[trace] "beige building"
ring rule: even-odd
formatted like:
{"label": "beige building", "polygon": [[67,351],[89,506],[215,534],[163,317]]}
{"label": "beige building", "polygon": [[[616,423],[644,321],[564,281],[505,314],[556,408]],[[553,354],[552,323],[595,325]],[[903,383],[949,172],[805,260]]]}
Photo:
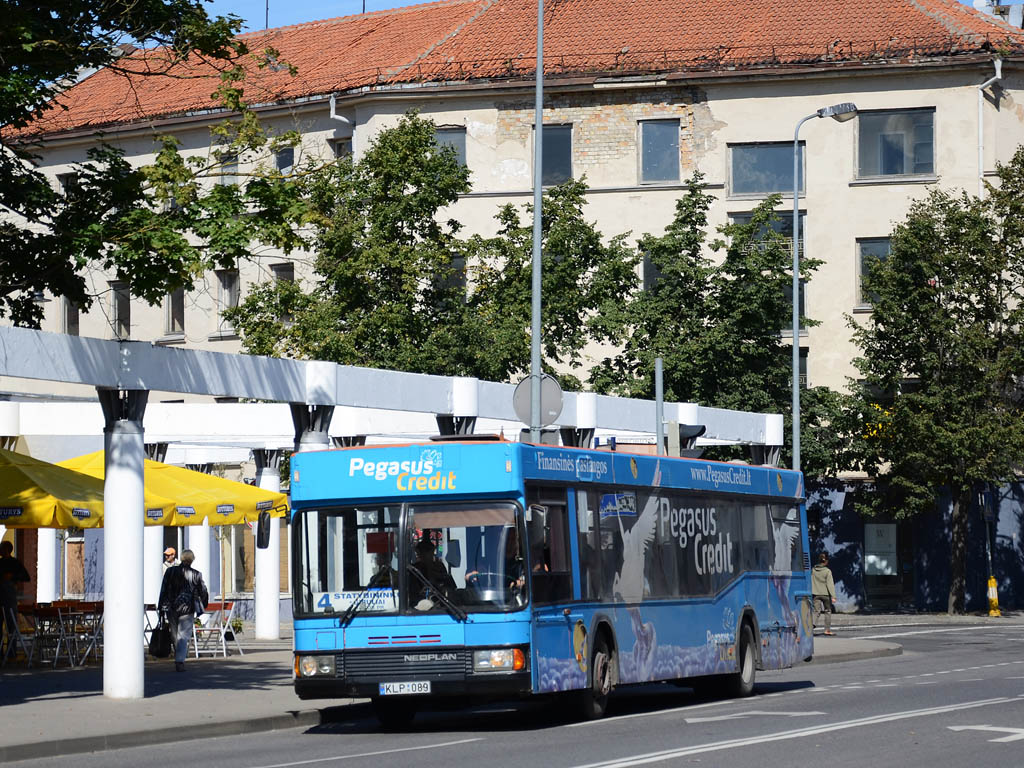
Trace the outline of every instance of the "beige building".
{"label": "beige building", "polygon": [[[769,193],[782,193],[782,228],[791,232],[794,130],[801,119],[835,103],[853,102],[860,113],[851,121],[809,120],[801,129],[801,251],[824,262],[804,292],[805,313],[822,324],[800,334],[808,384],[840,388],[854,372],[846,318],[870,311],[859,285],[863,255],[884,255],[887,235],[913,202],[937,187],[978,193],[980,183],[1024,141],[1024,36],[1019,28],[950,0],[838,0],[828,3],[794,0],[739,5],[721,0],[665,0],[647,3],[594,0],[551,4],[545,27],[546,80],[544,121],[546,184],[584,176],[590,188],[587,213],[604,235],[661,233],[690,174],[699,169],[716,200],[710,214],[713,227],[746,214]],[[533,176],[535,3],[524,0],[449,0],[249,35],[252,43],[269,40],[300,73],[291,80],[278,72],[254,77],[252,91],[267,94],[258,112],[270,127],[300,130],[303,142],[289,155],[240,159],[240,174],[252,163],[275,163],[285,171],[305,156],[364,151],[377,133],[414,107],[438,123],[440,139],[456,146],[472,173],[473,189],[450,212],[465,224],[464,234],[493,234],[495,213],[504,202],[529,203]],[[237,351],[241,343],[220,315],[256,282],[277,279],[312,280],[310,259],[258,250],[237,269],[211,273],[192,291],[168,296],[160,307],[133,300],[130,287],[97,270],[89,275],[97,301],[90,312],[80,312],[60,297],[47,296],[44,330],[108,338],[127,338],[220,351]],[[210,152],[209,127],[225,115],[208,109],[209,82],[172,94],[140,82],[129,100],[104,71],[76,84],[65,96],[69,109],[39,123],[42,170],[66,185],[101,131],[138,166],[152,161],[158,134],[173,133],[187,154]],[[0,391],[23,392],[32,384],[3,379]]]}

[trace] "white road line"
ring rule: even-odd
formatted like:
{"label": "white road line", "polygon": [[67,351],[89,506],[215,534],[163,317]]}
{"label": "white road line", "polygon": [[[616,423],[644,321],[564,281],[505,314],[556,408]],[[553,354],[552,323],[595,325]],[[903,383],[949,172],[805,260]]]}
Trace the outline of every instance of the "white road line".
{"label": "white road line", "polygon": [[[911,627],[928,626],[919,622],[907,622],[905,623],[875,624],[837,624],[836,629],[847,631],[851,631],[863,629],[898,628],[901,627]],[[998,627],[987,623],[981,624],[970,625],[970,628],[981,628],[985,629],[1002,628],[1023,628],[1024,624],[1003,624]]]}
{"label": "white road line", "polygon": [[484,740],[480,738],[469,738],[455,741],[399,748],[363,753],[344,755],[338,755],[329,757],[253,767],[254,768],[288,768],[295,766],[365,757],[372,757],[389,754],[434,749]]}
{"label": "white road line", "polygon": [[[964,632],[971,631],[975,632],[996,631],[1003,630],[1009,627],[1005,625],[996,627],[980,626],[975,626],[951,628],[939,628],[902,632],[863,636],[857,636],[853,639],[864,640],[871,640],[910,636],[916,635],[959,632]],[[1024,625],[1009,625],[1013,627],[1024,628]]]}
{"label": "white road line", "polygon": [[990,742],[997,743],[1004,743],[1024,740],[1024,729],[1016,728],[996,727],[988,725],[978,725],[974,726],[948,726],[949,730],[957,731],[974,730],[1001,733],[1008,733],[1009,735],[1001,738],[989,739]]}
{"label": "white road line", "polygon": [[947,706],[890,713],[859,719],[757,736],[710,743],[695,746],[642,754],[578,766],[576,768],[623,768],[668,760],[698,754],[756,745],[764,743],[817,736],[825,733],[859,727],[877,725],[898,720],[928,716],[1010,702],[1010,698],[996,698]]}
{"label": "white road line", "polygon": [[656,716],[680,712],[724,706],[737,703],[731,700],[725,700],[723,701],[713,702],[660,710],[603,718],[599,720],[578,722],[569,724],[565,726],[570,728],[591,726],[605,724],[612,722],[643,717]]}

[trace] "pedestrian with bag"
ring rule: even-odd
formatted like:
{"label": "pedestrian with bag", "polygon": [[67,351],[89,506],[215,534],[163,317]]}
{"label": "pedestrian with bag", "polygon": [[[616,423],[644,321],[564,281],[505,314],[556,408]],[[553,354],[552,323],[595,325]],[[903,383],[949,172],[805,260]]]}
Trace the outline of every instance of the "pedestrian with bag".
{"label": "pedestrian with bag", "polygon": [[168,622],[174,646],[175,670],[182,673],[185,669],[184,664],[196,616],[201,616],[209,602],[209,595],[201,573],[193,568],[194,554],[191,550],[186,549],[181,552],[181,563],[166,570],[163,578],[158,605],[161,615]]}
{"label": "pedestrian with bag", "polygon": [[812,590],[814,613],[814,625],[817,626],[821,615],[824,614],[824,635],[831,636],[835,634],[831,628],[831,619],[832,607],[836,601],[836,596],[833,575],[829,567],[827,554],[823,553],[819,556],[819,563],[812,569]]}

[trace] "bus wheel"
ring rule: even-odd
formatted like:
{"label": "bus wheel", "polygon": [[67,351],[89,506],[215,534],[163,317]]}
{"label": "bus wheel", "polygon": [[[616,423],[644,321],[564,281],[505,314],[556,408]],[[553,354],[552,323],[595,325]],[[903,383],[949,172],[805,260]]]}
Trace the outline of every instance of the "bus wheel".
{"label": "bus wheel", "polygon": [[739,671],[728,676],[728,683],[727,688],[730,696],[737,698],[749,696],[753,691],[755,679],[756,659],[756,648],[752,631],[748,624],[744,624],[741,631],[738,655]]}
{"label": "bus wheel", "polygon": [[591,662],[591,682],[590,687],[579,692],[581,716],[586,720],[600,719],[605,713],[609,696],[615,676],[615,659],[604,638],[599,638],[596,643]]}
{"label": "bus wheel", "polygon": [[371,705],[378,720],[384,728],[391,730],[402,728],[408,726],[414,718],[418,708],[415,703],[408,701],[395,701],[374,697],[371,701]]}

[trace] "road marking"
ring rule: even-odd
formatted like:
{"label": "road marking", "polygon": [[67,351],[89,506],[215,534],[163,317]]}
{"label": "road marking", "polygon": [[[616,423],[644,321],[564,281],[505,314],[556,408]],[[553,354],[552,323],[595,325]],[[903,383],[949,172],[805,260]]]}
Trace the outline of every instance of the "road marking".
{"label": "road marking", "polygon": [[260,766],[253,768],[289,768],[293,766],[307,765],[317,763],[398,753],[434,749],[484,740],[480,738],[469,738],[453,741],[426,745],[422,745],[355,754],[341,755],[284,763]]}
{"label": "road marking", "polygon": [[664,709],[648,712],[644,712],[603,718],[598,720],[571,723],[566,726],[571,728],[592,726],[599,725],[622,720],[644,717],[664,715],[679,712],[718,707],[735,704],[733,700],[724,700],[722,701],[692,705],[688,705],[670,709]]}
{"label": "road marking", "polygon": [[[977,625],[977,626],[950,628],[942,628],[882,634],[865,636],[856,636],[855,639],[862,640],[871,640],[927,634],[946,633],[972,631],[974,632],[997,631],[1009,628],[1005,626],[994,627]],[[1008,625],[1015,627],[1024,627],[1024,625]]]}
{"label": "road marking", "polygon": [[668,760],[691,755],[757,745],[764,743],[817,736],[828,732],[882,724],[898,720],[942,714],[962,710],[1007,703],[1014,700],[1004,697],[939,707],[890,713],[853,720],[816,726],[753,737],[742,738],[631,756],[579,766],[576,768],[623,768]]}
{"label": "road marking", "polygon": [[799,717],[823,715],[827,713],[817,711],[795,712],[780,712],[753,710],[754,711],[743,712],[717,716],[706,717],[684,718],[685,722],[689,724],[708,722],[740,719],[750,716],[764,715],[788,717]]}
{"label": "road marking", "polygon": [[997,743],[1006,743],[1016,741],[1024,740],[1024,729],[1018,728],[995,727],[988,725],[979,725],[975,726],[947,726],[951,730],[956,731],[973,730],[1006,733],[1012,734],[1001,738],[989,739],[990,742]]}
{"label": "road marking", "polygon": [[[837,624],[835,628],[846,631],[854,631],[864,629],[871,629],[892,628],[929,626],[920,622],[907,622],[905,623],[877,624]],[[994,626],[988,623],[971,625],[966,628],[983,629],[992,629],[1023,628],[1024,624],[1002,624],[998,626]]]}

